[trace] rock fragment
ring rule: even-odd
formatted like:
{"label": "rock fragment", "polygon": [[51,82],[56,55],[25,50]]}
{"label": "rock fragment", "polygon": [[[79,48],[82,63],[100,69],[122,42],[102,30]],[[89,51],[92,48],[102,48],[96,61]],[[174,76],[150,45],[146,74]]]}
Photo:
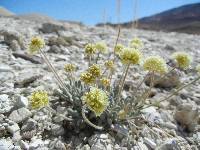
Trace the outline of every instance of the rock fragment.
{"label": "rock fragment", "polygon": [[10,119],[16,122],[17,123],[19,123],[25,120],[33,114],[27,109],[23,107],[22,108],[15,110],[9,115],[9,119]]}

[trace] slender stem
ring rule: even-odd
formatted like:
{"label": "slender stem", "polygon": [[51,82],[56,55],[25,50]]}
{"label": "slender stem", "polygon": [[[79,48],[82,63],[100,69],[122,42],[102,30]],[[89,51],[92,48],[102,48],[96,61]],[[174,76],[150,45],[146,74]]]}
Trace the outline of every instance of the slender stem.
{"label": "slender stem", "polygon": [[132,92],[136,94],[136,93],[139,89],[143,83],[144,83],[148,76],[147,75],[149,74],[146,74],[142,81],[138,84],[136,88],[136,89]]}
{"label": "slender stem", "polygon": [[125,66],[121,76],[120,78],[118,87],[120,87],[121,84],[126,71],[126,66]]}
{"label": "slender stem", "polygon": [[116,57],[115,50],[119,40],[121,29],[119,25],[118,30],[118,32],[115,44],[114,49],[114,58],[113,62],[115,62]]}
{"label": "slender stem", "polygon": [[150,75],[150,86],[148,90],[143,93],[142,94],[137,100],[137,102],[141,101],[141,102],[138,107],[135,108],[137,109],[141,109],[139,108],[143,107],[144,104],[146,99],[148,98],[152,89],[154,85],[154,73],[153,71]]}
{"label": "slender stem", "polygon": [[[120,26],[119,24],[118,31],[118,32],[116,40],[114,47],[114,51],[113,49],[114,53],[114,56],[113,63],[115,63],[116,57],[115,50],[119,40],[121,29],[120,30]],[[110,82],[111,82],[113,74],[114,74],[114,71],[112,71],[112,73],[110,77]]]}
{"label": "slender stem", "polygon": [[147,92],[147,93],[143,99],[143,102],[145,102],[145,101],[149,96],[152,89],[154,85],[154,72],[152,72],[150,78],[150,87],[148,91]]}
{"label": "slender stem", "polygon": [[[51,63],[50,62],[46,55],[43,51],[43,50],[40,49],[40,51],[41,55],[49,68],[53,73],[60,87],[61,88],[62,88],[66,91],[68,91],[66,88],[64,83],[62,82],[64,81],[57,73],[55,69]],[[72,101],[67,100],[70,102]]]}
{"label": "slender stem", "polygon": [[102,72],[102,76],[106,73],[107,69],[107,68]]}
{"label": "slender stem", "polygon": [[133,21],[133,25],[132,23],[133,29],[136,28],[137,28],[137,22],[138,24],[137,15],[137,0],[135,0],[134,4],[134,8]]}
{"label": "slender stem", "polygon": [[[143,83],[144,83],[148,76],[147,75],[149,74],[146,74],[142,81],[138,84],[135,90],[133,90],[132,95],[135,95],[136,98],[138,96],[137,93],[137,92]],[[135,103],[133,103],[133,99],[130,103],[131,109],[133,106],[133,104],[137,105],[139,101],[139,99],[136,99]]]}
{"label": "slender stem", "polygon": [[45,62],[49,68],[53,73],[60,87],[63,87],[62,83],[60,82],[59,78],[54,70],[51,65],[50,62],[49,62],[47,57],[41,52],[41,55]]}
{"label": "slender stem", "polygon": [[89,57],[88,67],[92,66],[91,65],[91,56],[87,56]]}
{"label": "slender stem", "polygon": [[83,105],[82,108],[82,116],[85,122],[92,127],[94,127],[94,128],[99,130],[103,130],[103,127],[98,126],[94,124],[86,117],[85,113],[86,105]]}
{"label": "slender stem", "polygon": [[[198,77],[194,80],[187,84],[179,88],[168,96],[162,100],[159,101],[159,103],[169,99],[175,95],[180,91],[189,86],[196,82],[200,79],[200,76]],[[147,106],[142,108],[143,109],[147,108],[151,106],[154,106],[154,104],[151,104]]]}
{"label": "slender stem", "polygon": [[127,76],[130,65],[131,64],[128,64],[125,70],[125,72],[121,85],[119,89],[118,97],[118,101],[119,101],[121,94],[121,93],[123,89],[126,77]]}
{"label": "slender stem", "polygon": [[96,60],[96,64],[97,64],[100,57],[100,53],[98,53],[97,56]]}

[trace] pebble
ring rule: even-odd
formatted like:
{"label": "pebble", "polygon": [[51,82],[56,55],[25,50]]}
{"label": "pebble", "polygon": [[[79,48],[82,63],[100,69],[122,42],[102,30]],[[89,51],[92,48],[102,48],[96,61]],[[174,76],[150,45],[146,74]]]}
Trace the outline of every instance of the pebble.
{"label": "pebble", "polygon": [[16,104],[15,105],[19,108],[23,107],[27,108],[29,103],[28,104],[28,99],[27,98],[23,96],[17,95],[16,98]]}
{"label": "pebble", "polygon": [[25,120],[33,114],[27,109],[23,107],[22,108],[15,110],[9,115],[9,119],[10,119],[16,122],[17,123],[19,123]]}
{"label": "pebble", "polygon": [[152,148],[153,149],[157,148],[156,147],[156,143],[149,139],[150,138],[144,137],[143,139],[145,144],[146,144]]}
{"label": "pebble", "polygon": [[3,95],[0,95],[0,113],[6,113],[10,111],[12,107],[10,103],[9,96],[5,94],[1,94]]}
{"label": "pebble", "polygon": [[7,127],[8,131],[12,134],[16,133],[16,132],[20,131],[20,128],[17,123],[16,123],[12,125]]}
{"label": "pebble", "polygon": [[29,147],[28,143],[27,143],[22,140],[20,140],[19,143],[22,149],[28,150],[29,148]]}

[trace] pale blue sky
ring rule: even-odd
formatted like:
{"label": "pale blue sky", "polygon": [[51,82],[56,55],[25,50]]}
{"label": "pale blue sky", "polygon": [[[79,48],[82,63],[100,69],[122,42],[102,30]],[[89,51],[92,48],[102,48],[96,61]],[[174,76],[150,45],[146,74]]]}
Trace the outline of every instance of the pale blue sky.
{"label": "pale blue sky", "polygon": [[[93,25],[103,21],[104,9],[106,13],[106,21],[113,22],[117,22],[116,7],[116,0],[0,0],[0,6],[2,6],[17,14],[32,13],[41,13],[52,17],[57,19],[75,21],[79,21],[89,25]],[[148,16],[162,11],[176,7],[187,4],[200,2],[200,0],[137,0],[138,3],[137,16],[140,17]],[[133,15],[134,1],[136,0],[121,0],[121,22],[129,21],[133,19]]]}

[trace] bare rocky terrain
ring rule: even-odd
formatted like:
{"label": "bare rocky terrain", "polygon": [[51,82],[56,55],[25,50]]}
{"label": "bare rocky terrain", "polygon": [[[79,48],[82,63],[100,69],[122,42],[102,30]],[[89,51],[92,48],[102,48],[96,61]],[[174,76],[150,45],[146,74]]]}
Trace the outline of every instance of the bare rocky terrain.
{"label": "bare rocky terrain", "polygon": [[[132,131],[128,130],[126,126],[116,128],[115,131],[99,131],[92,129],[85,124],[81,123],[74,129],[69,123],[49,113],[47,109],[42,109],[38,111],[31,110],[28,99],[32,92],[38,89],[47,90],[50,96],[51,103],[56,110],[66,114],[70,110],[60,105],[58,95],[55,94],[58,87],[54,79],[53,75],[42,60],[39,54],[32,56],[27,53],[27,44],[30,40],[32,36],[38,35],[44,37],[47,45],[45,50],[50,60],[58,72],[61,77],[66,78],[63,68],[66,63],[73,63],[78,66],[77,76],[88,67],[84,57],[84,45],[89,42],[105,41],[109,48],[109,52],[113,49],[117,34],[117,30],[110,27],[91,27],[73,23],[45,20],[40,21],[33,19],[23,19],[19,17],[0,17],[0,150],[4,150],[13,149],[18,150],[22,149],[29,150],[44,150],[48,149],[55,150],[67,149],[96,150],[124,150],[128,149],[137,150],[149,150],[153,149],[164,150],[196,150],[200,149],[200,86],[199,82],[182,91],[168,101],[162,102],[159,108],[153,106],[143,110],[146,121],[137,130],[133,127]],[[196,35],[173,32],[169,33],[131,29],[122,29],[120,34],[119,43],[126,45],[135,37],[139,38],[143,41],[144,45],[143,51],[144,57],[156,54],[168,59],[173,52],[180,51],[185,51],[193,57],[192,67],[200,63],[200,36]],[[156,101],[165,96],[179,83],[187,83],[195,78],[196,74],[193,70],[179,74],[172,74],[167,81],[162,83],[157,87],[153,88],[152,97],[148,98],[149,102]],[[145,73],[140,67],[135,67],[130,70],[125,86],[128,87],[124,95],[129,93],[129,88],[136,85],[136,82],[140,81]],[[117,66],[117,73],[122,71],[121,62]],[[128,132],[133,132],[130,141],[130,136],[126,136]],[[144,83],[143,88],[148,87]]]}

